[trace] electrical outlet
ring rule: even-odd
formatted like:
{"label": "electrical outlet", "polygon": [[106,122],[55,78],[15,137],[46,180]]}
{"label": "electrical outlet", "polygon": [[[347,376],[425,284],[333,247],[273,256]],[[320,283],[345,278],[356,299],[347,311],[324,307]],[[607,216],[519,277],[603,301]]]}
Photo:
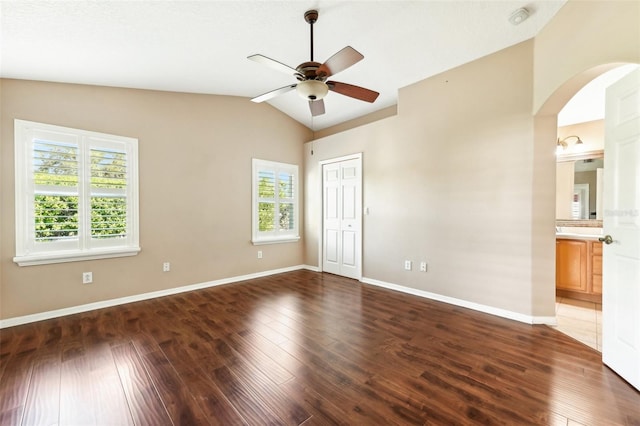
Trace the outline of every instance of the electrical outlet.
{"label": "electrical outlet", "polygon": [[405,260],[404,265],[404,269],[408,271],[410,271],[412,268],[412,262],[409,260]]}
{"label": "electrical outlet", "polygon": [[262,259],[263,257],[263,253],[260,249],[257,253],[257,257],[258,259]]}
{"label": "electrical outlet", "polygon": [[427,270],[427,263],[423,261],[423,262],[420,263],[420,271],[422,272],[426,272]]}
{"label": "electrical outlet", "polygon": [[169,272],[170,270],[170,262],[164,262],[163,265],[163,272]]}
{"label": "electrical outlet", "polygon": [[88,284],[92,283],[93,279],[92,278],[92,272],[83,272],[82,275],[82,280],[83,284]]}

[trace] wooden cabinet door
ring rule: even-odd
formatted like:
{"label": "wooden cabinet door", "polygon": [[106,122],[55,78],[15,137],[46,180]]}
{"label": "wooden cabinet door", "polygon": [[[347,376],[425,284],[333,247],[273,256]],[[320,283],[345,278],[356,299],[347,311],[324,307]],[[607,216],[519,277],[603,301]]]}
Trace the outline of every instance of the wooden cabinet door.
{"label": "wooden cabinet door", "polygon": [[560,289],[585,292],[587,291],[587,242],[574,240],[556,240],[556,287]]}
{"label": "wooden cabinet door", "polygon": [[592,286],[592,293],[601,295],[602,293],[602,275],[595,275],[594,273],[593,277]]}
{"label": "wooden cabinet door", "polygon": [[595,294],[602,294],[602,243],[598,242],[593,242],[592,245],[592,287],[591,291]]}

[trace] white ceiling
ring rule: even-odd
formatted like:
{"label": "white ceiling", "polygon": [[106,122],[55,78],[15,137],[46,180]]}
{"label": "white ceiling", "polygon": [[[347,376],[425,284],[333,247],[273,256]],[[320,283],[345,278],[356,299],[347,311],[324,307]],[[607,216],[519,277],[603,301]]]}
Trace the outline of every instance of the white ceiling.
{"label": "white ceiling", "polygon": [[[348,44],[363,54],[365,59],[331,79],[377,90],[381,94],[373,105],[330,92],[325,99],[326,114],[312,119],[306,102],[293,91],[279,97],[269,103],[306,126],[318,130],[394,105],[400,88],[535,36],[563,5],[566,0],[386,1],[337,1],[319,0],[299,1],[41,1],[3,0],[0,4],[0,77],[197,93],[253,97],[282,86],[296,82],[294,78],[246,59],[248,55],[259,53],[294,67],[309,60],[309,26],[302,17],[306,10],[316,8],[320,16],[314,27],[315,48],[314,59],[320,63]],[[509,15],[522,6],[531,12],[530,18],[516,27],[508,22]]]}

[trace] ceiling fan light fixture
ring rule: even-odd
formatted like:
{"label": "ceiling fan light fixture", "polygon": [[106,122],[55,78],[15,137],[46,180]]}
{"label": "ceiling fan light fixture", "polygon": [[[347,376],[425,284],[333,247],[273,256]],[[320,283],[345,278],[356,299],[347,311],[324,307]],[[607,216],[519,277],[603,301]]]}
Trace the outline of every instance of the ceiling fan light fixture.
{"label": "ceiling fan light fixture", "polygon": [[306,80],[298,83],[296,87],[297,92],[299,96],[306,100],[311,100],[311,101],[323,99],[327,95],[328,91],[328,86],[324,82],[317,80]]}

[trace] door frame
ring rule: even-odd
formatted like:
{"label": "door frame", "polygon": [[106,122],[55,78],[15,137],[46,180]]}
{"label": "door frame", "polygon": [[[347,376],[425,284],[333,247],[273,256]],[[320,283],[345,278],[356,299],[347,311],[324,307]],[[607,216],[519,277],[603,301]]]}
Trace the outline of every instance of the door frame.
{"label": "door frame", "polygon": [[357,159],[360,160],[361,175],[360,184],[360,196],[358,200],[360,207],[361,214],[357,217],[360,231],[356,243],[359,247],[359,276],[358,280],[362,282],[363,272],[363,247],[362,243],[363,239],[363,197],[363,184],[364,178],[362,157],[364,153],[360,152],[339,157],[318,161],[320,178],[319,181],[321,197],[320,210],[320,218],[318,228],[318,259],[319,271],[323,272],[324,235],[324,208],[325,204],[324,187],[324,166],[328,164]]}

